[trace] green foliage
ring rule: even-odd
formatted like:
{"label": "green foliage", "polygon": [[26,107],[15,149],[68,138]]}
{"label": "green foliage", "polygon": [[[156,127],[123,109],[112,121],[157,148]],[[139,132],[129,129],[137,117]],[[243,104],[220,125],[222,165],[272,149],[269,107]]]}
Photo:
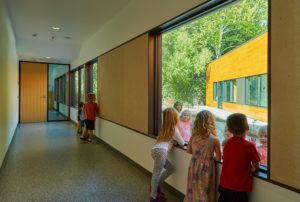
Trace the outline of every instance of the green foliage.
{"label": "green foliage", "polygon": [[206,79],[206,67],[209,63],[243,44],[267,31],[267,19],[268,15],[267,8],[267,0],[244,0],[236,4],[227,7],[179,28],[171,31],[163,35],[162,58],[162,64],[163,68],[162,75],[162,86],[163,104],[170,100],[179,100],[190,105],[205,103]]}

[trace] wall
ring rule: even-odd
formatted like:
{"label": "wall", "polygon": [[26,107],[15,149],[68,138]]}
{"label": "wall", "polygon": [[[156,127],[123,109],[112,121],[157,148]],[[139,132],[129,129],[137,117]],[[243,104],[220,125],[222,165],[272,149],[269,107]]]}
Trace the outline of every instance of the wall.
{"label": "wall", "polygon": [[[138,35],[143,33],[149,29],[158,25],[201,3],[198,1],[170,1],[172,0],[160,1],[134,1],[126,8],[101,30],[96,33],[83,44],[77,59],[72,61],[72,69],[96,57]],[[108,121],[97,118],[96,123],[96,135],[116,149],[120,151],[146,169],[152,171],[153,161],[150,156],[150,151],[155,141],[154,139],[138,133]],[[299,197],[298,193],[294,192],[258,178],[254,178],[254,189],[250,196],[250,201],[270,201],[274,202],[278,201],[298,201]],[[167,179],[168,183],[181,192],[185,194],[187,171],[190,158],[186,152],[178,148],[174,148],[169,155],[171,161],[174,162],[177,169],[174,175]],[[275,15],[279,18],[284,14],[291,12],[288,16],[295,21],[296,17],[294,15],[299,12],[300,7],[298,3],[296,6],[296,0],[288,2],[294,2],[292,11],[285,10],[284,13],[277,11]],[[76,116],[77,110],[71,107],[71,120],[77,121]],[[281,121],[289,122],[290,118],[289,114],[282,114]],[[291,133],[296,140],[296,130],[292,131],[287,128],[282,134]],[[283,59],[280,54],[274,56],[283,61],[290,60],[290,56],[286,55]],[[283,1],[277,0],[272,0],[272,4],[276,5],[280,7]],[[299,97],[291,99],[298,101],[293,103],[297,110],[299,108]],[[293,67],[289,73],[296,77],[297,70]],[[298,35],[295,33],[290,33],[290,37],[295,40]],[[289,83],[289,79],[285,77],[279,81]],[[295,89],[295,86],[289,86],[294,91],[299,92],[299,90]],[[296,113],[293,113],[294,120],[297,120]],[[285,37],[277,40],[284,42]],[[293,48],[294,53],[299,50]],[[286,164],[284,160],[281,164]],[[273,67],[277,69],[282,67]],[[271,127],[275,127],[273,124]],[[298,168],[300,167],[297,163]]]}
{"label": "wall", "polygon": [[166,0],[162,1],[158,0],[154,0],[150,1],[146,0],[132,0],[126,7],[91,37],[86,40],[82,45],[78,55],[71,63],[71,69],[75,68],[118,46],[139,35],[161,24],[162,24],[186,11],[195,7],[208,0],[188,0],[184,1],[180,0]]}
{"label": "wall", "polygon": [[[267,62],[268,32],[250,41],[238,48],[228,53],[209,64],[207,68],[206,99],[206,106],[218,107],[218,102],[213,100],[213,84],[214,82],[227,80],[244,77],[261,74],[267,73]],[[255,107],[247,105],[242,105],[223,102],[223,109],[232,112],[237,112],[244,113],[249,117],[264,121],[267,121],[267,108],[259,107]]]}
{"label": "wall", "polygon": [[300,111],[300,24],[300,0],[290,0],[285,3],[279,0],[272,0],[271,29],[271,116],[271,151],[270,155],[271,161],[271,178],[277,181],[288,185],[300,189],[300,129],[299,125]]}
{"label": "wall", "polygon": [[18,124],[19,108],[19,88],[18,84],[19,80],[18,75],[19,75],[18,58],[16,50],[16,45],[15,38],[8,14],[6,11],[7,10],[3,0],[0,0],[0,28],[1,32],[0,37],[0,168],[14,134],[14,132]]}
{"label": "wall", "polygon": [[61,113],[67,117],[69,116],[69,106],[65,105],[66,104],[59,103],[59,112]]}

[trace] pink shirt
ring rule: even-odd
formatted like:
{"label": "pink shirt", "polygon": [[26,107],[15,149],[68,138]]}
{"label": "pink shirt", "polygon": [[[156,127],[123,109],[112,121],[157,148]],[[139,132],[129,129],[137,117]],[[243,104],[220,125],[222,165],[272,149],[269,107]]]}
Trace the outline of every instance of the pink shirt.
{"label": "pink shirt", "polygon": [[189,141],[191,136],[191,122],[184,122],[180,120],[179,123],[179,130],[182,137],[185,141]]}
{"label": "pink shirt", "polygon": [[267,153],[267,149],[265,148],[261,145],[262,146],[258,146],[257,149],[258,152],[261,160],[260,163],[264,165],[267,165],[268,156]]}
{"label": "pink shirt", "polygon": [[89,101],[85,103],[83,107],[84,116],[84,120],[95,120],[96,118],[96,114],[98,110],[98,105],[96,103]]}

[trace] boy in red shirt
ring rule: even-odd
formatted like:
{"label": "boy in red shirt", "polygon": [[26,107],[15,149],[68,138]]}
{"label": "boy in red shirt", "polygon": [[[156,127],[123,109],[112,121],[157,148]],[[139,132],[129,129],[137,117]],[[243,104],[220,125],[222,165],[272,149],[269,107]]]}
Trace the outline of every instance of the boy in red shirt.
{"label": "boy in red shirt", "polygon": [[95,94],[93,93],[89,93],[87,97],[88,97],[88,101],[84,104],[83,109],[84,115],[84,119],[86,127],[84,129],[83,134],[79,138],[83,140],[86,139],[86,134],[88,131],[89,137],[88,142],[92,142],[93,132],[93,131],[95,128],[95,123],[96,115],[98,112],[98,105],[94,102],[95,100]]}
{"label": "boy in red shirt", "polygon": [[258,170],[260,158],[255,145],[251,142],[245,140],[246,133],[249,129],[246,116],[243,114],[237,113],[229,116],[226,122],[229,132],[233,134],[233,137],[229,138],[226,142],[223,151],[223,164],[220,181],[219,190],[220,195],[218,202],[248,202],[248,196],[247,192],[251,192],[253,180],[252,173]]}

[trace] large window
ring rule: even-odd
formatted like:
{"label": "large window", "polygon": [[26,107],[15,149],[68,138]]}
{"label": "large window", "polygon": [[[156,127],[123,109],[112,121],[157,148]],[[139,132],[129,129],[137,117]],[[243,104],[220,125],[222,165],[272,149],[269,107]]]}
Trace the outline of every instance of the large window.
{"label": "large window", "polygon": [[263,107],[267,107],[267,74],[262,74],[264,75],[261,75],[249,77],[246,78],[246,104],[251,105]]}
{"label": "large window", "polygon": [[71,77],[71,100],[71,106],[77,108],[79,103],[81,102],[85,102],[87,98],[87,93],[91,93],[91,92],[95,93],[97,99],[97,62],[94,62],[80,67],[75,69],[70,73]]}
{"label": "large window", "polygon": [[92,67],[93,69],[93,82],[92,80],[93,86],[92,84],[93,88],[93,92],[94,92],[96,96],[96,101],[97,99],[97,81],[98,75],[97,71],[98,73],[97,66],[97,62],[95,62]]}
{"label": "large window", "polygon": [[80,102],[83,102],[84,104],[85,100],[85,75],[84,68],[81,68],[80,71],[80,79],[79,83],[80,87]]}
{"label": "large window", "polygon": [[[267,146],[261,135],[263,133],[269,133],[265,130],[268,123],[268,114],[267,105],[268,99],[267,73],[268,16],[268,0],[242,0],[199,18],[185,24],[178,25],[174,25],[173,29],[169,27],[162,31],[161,68],[161,109],[157,110],[161,112],[168,107],[173,107],[175,103],[180,102],[183,106],[183,110],[188,110],[191,114],[191,124],[193,124],[197,113],[202,110],[208,110],[213,113],[216,123],[218,137],[223,145],[230,135],[226,130],[226,118],[233,113],[244,113],[248,118],[250,130],[245,139],[255,142],[258,148],[262,148],[262,151],[267,151]],[[179,113],[180,121],[187,121],[180,117],[185,113]],[[160,113],[159,113],[158,119],[162,118]],[[266,165],[266,161],[260,162]],[[266,155],[263,160],[267,160]]]}

